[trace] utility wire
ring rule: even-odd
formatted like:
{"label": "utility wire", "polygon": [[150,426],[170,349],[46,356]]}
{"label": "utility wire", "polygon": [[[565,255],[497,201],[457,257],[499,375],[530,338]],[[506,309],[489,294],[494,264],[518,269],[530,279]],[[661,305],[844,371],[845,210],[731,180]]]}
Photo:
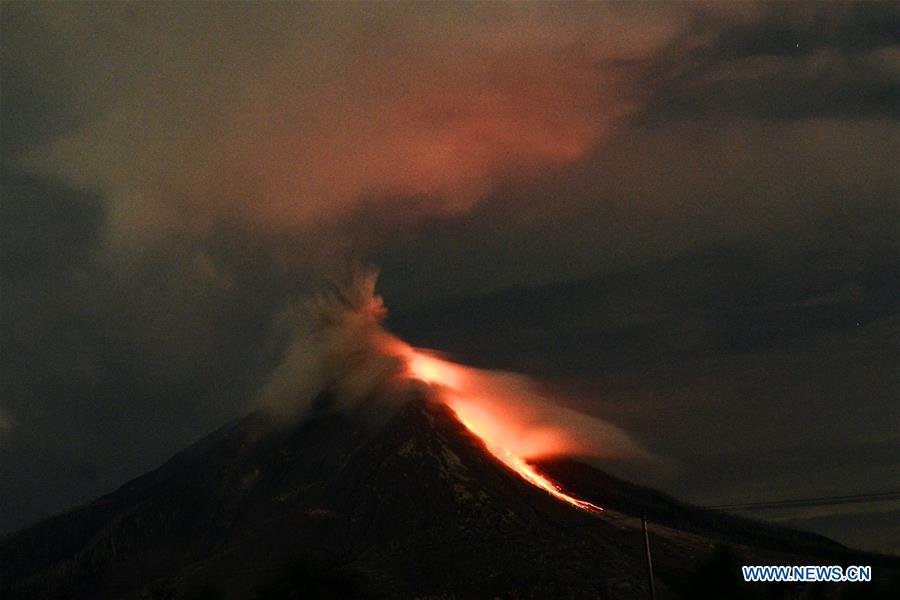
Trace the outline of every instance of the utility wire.
{"label": "utility wire", "polygon": [[707,509],[718,510],[750,509],[759,510],[801,507],[808,507],[858,503],[874,501],[895,500],[900,500],[900,488],[848,495],[815,497],[810,498],[790,499],[721,505],[702,507]]}

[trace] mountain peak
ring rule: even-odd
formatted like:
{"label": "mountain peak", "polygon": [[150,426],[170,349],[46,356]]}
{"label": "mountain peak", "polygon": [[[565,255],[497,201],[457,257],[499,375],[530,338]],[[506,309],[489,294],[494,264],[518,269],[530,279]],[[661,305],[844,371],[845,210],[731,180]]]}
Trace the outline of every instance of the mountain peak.
{"label": "mountain peak", "polygon": [[[89,504],[42,522],[0,542],[0,590],[25,598],[189,597],[196,590],[211,590],[227,598],[295,597],[303,591],[314,596],[573,597],[631,598],[643,594],[646,584],[639,527],[628,513],[610,509],[600,514],[578,509],[529,483],[497,457],[443,404],[414,393],[413,398],[381,413],[379,421],[360,411],[349,413],[323,409],[288,427],[276,423],[264,413],[254,413],[184,450],[158,469]],[[700,557],[720,541],[694,523],[688,511],[680,528],[655,528],[663,587],[685,581],[686,556]],[[573,487],[593,493],[590,501],[642,502],[643,495],[586,465],[564,468],[548,463],[546,471],[562,474]],[[682,506],[656,493],[656,510]],[[737,547],[758,557],[767,553],[738,542]],[[805,560],[816,550],[807,545],[796,559]],[[840,547],[823,545],[822,552],[841,552]]]}

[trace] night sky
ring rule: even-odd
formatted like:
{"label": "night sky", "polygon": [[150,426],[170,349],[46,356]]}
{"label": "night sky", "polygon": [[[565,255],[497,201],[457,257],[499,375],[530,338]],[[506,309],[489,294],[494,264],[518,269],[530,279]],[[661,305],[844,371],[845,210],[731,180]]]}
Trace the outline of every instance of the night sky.
{"label": "night sky", "polygon": [[[2,2],[0,105],[3,185],[0,226],[0,533],[97,497],[152,468],[194,440],[252,409],[259,390],[289,343],[282,312],[297,299],[360,264],[378,266],[391,329],[410,343],[444,351],[459,362],[534,375],[566,405],[611,421],[667,462],[664,469],[611,461],[604,468],[703,505],[851,494],[900,488],[899,206],[900,14],[897,3],[679,4],[57,4]],[[900,552],[900,501],[763,513],[867,549]]]}

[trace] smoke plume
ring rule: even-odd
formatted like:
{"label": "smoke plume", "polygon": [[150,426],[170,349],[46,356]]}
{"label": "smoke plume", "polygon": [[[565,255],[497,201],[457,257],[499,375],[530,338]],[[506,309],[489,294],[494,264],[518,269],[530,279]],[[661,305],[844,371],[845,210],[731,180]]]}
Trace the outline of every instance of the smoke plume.
{"label": "smoke plume", "polygon": [[520,374],[472,368],[446,360],[431,352],[413,347],[387,331],[382,325],[387,312],[382,300],[375,292],[377,272],[367,271],[353,274],[349,281],[321,292],[286,315],[286,319],[295,319],[294,338],[281,365],[274,371],[259,397],[260,403],[278,417],[301,418],[324,392],[333,400],[338,410],[353,410],[366,402],[399,403],[412,391],[424,388],[430,398],[447,404],[470,429],[485,437],[489,446],[500,447],[526,460],[556,455],[572,455],[609,459],[652,459],[651,455],[620,429],[600,419],[563,407],[539,390],[535,382]]}
{"label": "smoke plume", "polygon": [[384,330],[381,324],[387,313],[382,300],[374,293],[377,272],[370,271],[354,273],[348,282],[334,285],[287,311],[283,318],[291,330],[292,340],[281,363],[270,376],[259,396],[259,402],[277,416],[292,418],[304,414],[322,392],[330,393],[340,408],[350,409],[363,400],[375,396],[377,391],[401,371],[402,363],[399,354],[391,350],[400,342]]}
{"label": "smoke plume", "polygon": [[[42,53],[64,53],[61,39],[79,38],[78,68],[68,83],[70,117],[78,126],[16,157],[19,167],[102,193],[111,202],[110,236],[126,245],[139,245],[171,231],[195,237],[223,222],[239,222],[264,231],[288,231],[314,237],[326,230],[330,245],[355,242],[332,237],[339,223],[368,202],[422,217],[459,213],[468,209],[501,181],[521,178],[579,160],[634,109],[635,63],[664,47],[682,30],[687,19],[679,10],[627,11],[598,6],[562,11],[540,6],[430,6],[285,4],[258,11],[248,5],[61,6],[27,15],[47,44]],[[421,198],[414,211],[396,201]]]}

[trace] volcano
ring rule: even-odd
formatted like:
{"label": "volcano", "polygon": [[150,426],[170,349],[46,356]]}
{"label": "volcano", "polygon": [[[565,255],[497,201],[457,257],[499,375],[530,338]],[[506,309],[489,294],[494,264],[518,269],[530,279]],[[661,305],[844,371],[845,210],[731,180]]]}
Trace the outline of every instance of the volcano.
{"label": "volcano", "polygon": [[898,560],[853,552],[824,537],[692,508],[655,491],[629,484],[570,458],[534,463],[533,468],[571,494],[604,510],[588,510],[564,501],[526,479],[491,452],[445,405],[418,394],[390,410],[371,408],[353,413],[331,410],[328,395],[321,395],[313,412],[287,428],[258,411],[219,430],[180,453],[159,468],[82,507],[44,521],[2,540],[0,547],[0,591],[5,598],[407,598],[649,598],[639,512],[648,511],[658,597],[691,597],[708,585],[735,585],[735,594],[766,593],[772,590],[697,575],[708,569],[734,564],[872,564],[878,581],[898,571]]}

